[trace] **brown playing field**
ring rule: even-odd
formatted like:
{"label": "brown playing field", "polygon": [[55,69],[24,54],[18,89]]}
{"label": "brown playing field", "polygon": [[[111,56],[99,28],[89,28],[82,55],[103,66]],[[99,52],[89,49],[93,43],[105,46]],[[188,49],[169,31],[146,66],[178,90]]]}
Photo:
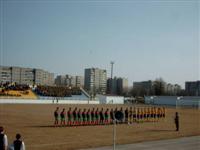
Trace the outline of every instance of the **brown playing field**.
{"label": "brown playing field", "polygon": [[[112,145],[112,137],[113,127],[112,125],[102,126],[92,126],[70,127],[56,127],[56,128],[52,126],[54,121],[53,114],[56,107],[59,106],[60,110],[63,108],[66,108],[66,112],[69,107],[87,108],[90,107],[107,108],[116,107],[116,105],[48,105],[41,105],[37,104],[33,105],[29,104],[0,104],[0,126],[4,126],[10,144],[14,139],[16,133],[21,133],[27,149],[32,150],[48,150],[75,149],[97,147],[109,145]],[[176,109],[168,108],[166,110],[166,119],[155,123],[151,122],[141,123],[136,123],[132,125],[117,125],[117,144],[123,144],[139,142],[153,140],[174,138],[186,136],[200,135],[200,110],[194,109],[178,109],[180,117],[180,132],[175,132],[174,117]],[[128,107],[125,105],[118,105],[118,108],[123,107]]]}

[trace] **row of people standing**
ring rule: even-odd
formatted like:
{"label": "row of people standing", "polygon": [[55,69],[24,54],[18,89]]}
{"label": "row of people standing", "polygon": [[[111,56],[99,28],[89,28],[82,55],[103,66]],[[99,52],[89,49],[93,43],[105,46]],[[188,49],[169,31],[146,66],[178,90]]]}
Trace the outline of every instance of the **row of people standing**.
{"label": "row of people standing", "polygon": [[59,120],[61,126],[68,125],[68,126],[79,125],[103,125],[112,124],[115,119],[115,114],[118,110],[119,111],[123,114],[124,118],[118,122],[121,123],[128,123],[130,124],[134,122],[154,121],[158,121],[161,118],[165,118],[165,109],[163,106],[162,108],[158,107],[127,107],[124,111],[122,107],[120,109],[116,108],[115,109],[111,108],[112,109],[105,108],[107,109],[101,108],[102,109],[96,108],[89,109],[83,108],[85,109],[79,109],[76,107],[72,110],[71,106],[66,113],[66,111],[64,107],[60,113],[59,108],[58,106],[54,112],[55,121],[53,125],[58,126],[59,124]]}
{"label": "row of people standing", "polygon": [[166,112],[165,107],[142,107],[136,108],[138,107],[133,107],[132,109],[132,107],[128,110],[127,108],[125,111],[125,119],[129,121],[126,122],[130,123],[137,122],[154,122],[159,120],[160,119],[166,118],[165,117]]}
{"label": "row of people standing", "polygon": [[[90,110],[91,109],[83,109],[83,111],[80,109],[75,108],[73,111],[70,106],[69,110],[66,112],[64,107],[61,112],[59,112],[59,108],[58,106],[54,112],[55,121],[54,124],[56,127],[59,123],[59,119],[60,121],[60,125],[92,125],[103,124],[107,124],[111,121],[109,121],[109,109],[106,109],[106,110],[104,113],[103,108],[99,111],[98,107],[96,110],[94,108]],[[114,116],[112,115],[110,115],[110,117],[114,119]]]}

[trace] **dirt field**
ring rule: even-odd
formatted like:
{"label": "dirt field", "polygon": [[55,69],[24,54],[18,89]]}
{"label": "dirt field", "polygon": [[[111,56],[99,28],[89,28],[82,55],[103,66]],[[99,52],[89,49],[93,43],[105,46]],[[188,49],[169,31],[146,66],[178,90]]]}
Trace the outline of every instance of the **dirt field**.
{"label": "dirt field", "polygon": [[[67,149],[71,150],[83,148],[99,147],[100,146],[112,145],[112,125],[106,126],[93,126],[71,127],[52,127],[54,119],[53,117],[53,113],[56,107],[59,106],[61,110],[63,108],[67,109],[70,107],[74,108],[75,106],[79,108],[98,107],[100,108],[103,107],[105,108],[116,107],[112,105],[79,105],[47,105],[9,104],[0,104],[0,126],[4,126],[7,135],[10,143],[13,141],[16,133],[21,133],[27,149],[32,150],[54,150]],[[174,138],[188,136],[196,135],[200,135],[200,110],[194,109],[178,109],[180,116],[180,132],[175,132],[174,115],[176,110],[171,108],[167,108],[166,111],[167,115],[165,120],[154,123],[150,122],[146,123],[136,123],[132,125],[117,125],[117,144],[124,144],[131,143],[154,140]]]}

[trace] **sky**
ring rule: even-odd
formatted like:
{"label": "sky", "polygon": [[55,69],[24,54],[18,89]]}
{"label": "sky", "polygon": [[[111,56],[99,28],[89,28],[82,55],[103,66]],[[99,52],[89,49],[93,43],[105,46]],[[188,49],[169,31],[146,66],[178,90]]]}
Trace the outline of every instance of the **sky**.
{"label": "sky", "polygon": [[107,70],[107,76],[110,76],[110,61],[114,61],[114,76],[128,78],[129,85],[136,81],[154,80],[161,77],[168,83],[179,84],[184,88],[185,81],[200,80],[200,48],[199,44],[200,38],[200,32],[199,28],[200,24],[200,1],[196,0],[139,0],[92,0],[15,0],[0,0],[0,20],[1,24],[0,33],[0,65],[5,66],[15,66],[35,68],[40,68],[46,70],[55,74],[55,76],[61,74],[84,75],[84,68],[96,67]]}

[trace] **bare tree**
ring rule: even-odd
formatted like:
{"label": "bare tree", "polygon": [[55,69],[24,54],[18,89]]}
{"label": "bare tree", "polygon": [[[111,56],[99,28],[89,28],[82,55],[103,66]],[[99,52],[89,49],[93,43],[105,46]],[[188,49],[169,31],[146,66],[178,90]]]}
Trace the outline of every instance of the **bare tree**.
{"label": "bare tree", "polygon": [[166,84],[164,80],[161,78],[159,78],[155,80],[153,85],[154,89],[155,95],[165,95],[165,84]]}

